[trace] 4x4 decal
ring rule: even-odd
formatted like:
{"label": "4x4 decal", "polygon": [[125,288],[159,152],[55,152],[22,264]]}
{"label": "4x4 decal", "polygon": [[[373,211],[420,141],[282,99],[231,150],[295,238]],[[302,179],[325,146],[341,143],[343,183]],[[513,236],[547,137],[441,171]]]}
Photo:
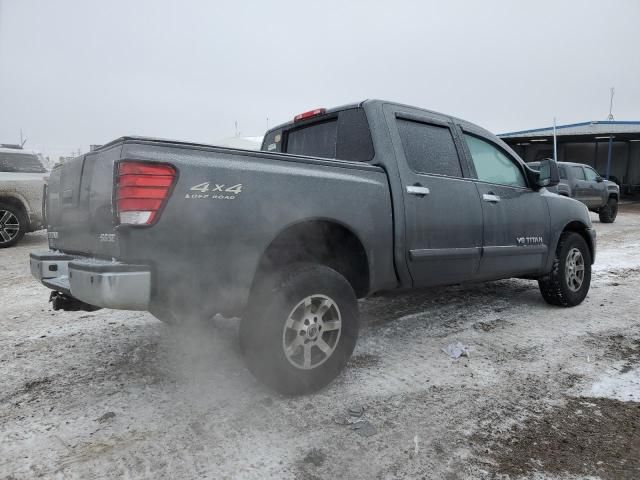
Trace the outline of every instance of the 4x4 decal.
{"label": "4x4 decal", "polygon": [[212,182],[205,182],[195,185],[190,188],[190,193],[186,193],[184,199],[214,199],[233,200],[242,192],[243,186],[242,184],[238,184],[230,186],[223,184],[219,184]]}

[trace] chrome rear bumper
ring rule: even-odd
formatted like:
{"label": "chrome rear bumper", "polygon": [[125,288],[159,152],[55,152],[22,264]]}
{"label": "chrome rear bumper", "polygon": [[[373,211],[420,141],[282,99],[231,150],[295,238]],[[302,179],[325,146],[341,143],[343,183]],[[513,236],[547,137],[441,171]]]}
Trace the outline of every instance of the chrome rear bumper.
{"label": "chrome rear bumper", "polygon": [[148,310],[151,292],[151,273],[149,267],[144,265],[132,265],[119,262],[80,257],[75,257],[51,251],[30,253],[30,265],[32,275],[50,289],[64,293],[88,304],[104,308],[131,310]]}

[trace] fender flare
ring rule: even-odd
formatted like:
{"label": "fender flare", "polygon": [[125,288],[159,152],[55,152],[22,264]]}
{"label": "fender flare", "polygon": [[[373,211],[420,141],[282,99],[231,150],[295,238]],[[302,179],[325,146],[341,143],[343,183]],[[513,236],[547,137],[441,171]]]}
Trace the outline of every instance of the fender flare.
{"label": "fender flare", "polygon": [[595,246],[594,239],[590,233],[593,229],[588,227],[581,219],[574,219],[569,221],[559,230],[554,233],[549,246],[548,255],[544,270],[545,273],[551,270],[556,251],[561,234],[567,231],[573,231],[582,235],[585,240],[590,251],[593,263],[595,259]]}

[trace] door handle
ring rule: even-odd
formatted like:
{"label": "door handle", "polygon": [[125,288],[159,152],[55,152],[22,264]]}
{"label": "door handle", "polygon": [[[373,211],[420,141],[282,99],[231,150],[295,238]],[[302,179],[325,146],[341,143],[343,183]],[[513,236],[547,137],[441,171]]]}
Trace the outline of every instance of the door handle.
{"label": "door handle", "polygon": [[418,196],[423,196],[431,194],[429,188],[417,185],[409,185],[411,186],[406,186],[406,190],[408,194],[410,194]]}
{"label": "door handle", "polygon": [[491,193],[487,194],[483,194],[483,200],[487,202],[493,203],[497,203],[501,200],[499,196]]}

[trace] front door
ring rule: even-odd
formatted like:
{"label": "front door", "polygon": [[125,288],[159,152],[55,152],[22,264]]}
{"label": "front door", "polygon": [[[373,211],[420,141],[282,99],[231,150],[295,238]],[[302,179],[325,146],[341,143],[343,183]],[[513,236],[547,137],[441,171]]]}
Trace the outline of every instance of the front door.
{"label": "front door", "polygon": [[607,192],[607,186],[596,171],[590,167],[585,166],[584,169],[586,180],[589,185],[590,197],[588,206],[594,208],[600,207],[606,203],[608,195]]}
{"label": "front door", "polygon": [[481,200],[484,224],[482,259],[480,263],[479,276],[483,279],[499,278],[538,273],[541,269],[547,253],[550,240],[550,218],[547,204],[541,194],[529,187],[523,169],[523,165],[508,152],[488,138],[465,132],[463,136],[477,179],[475,183]]}
{"label": "front door", "polygon": [[405,220],[406,257],[414,286],[424,286],[452,283],[471,279],[476,275],[479,264],[482,241],[482,212],[476,188],[472,180],[464,176],[459,154],[460,144],[455,142],[451,126],[444,118],[423,114],[417,115],[386,111],[402,182]]}

